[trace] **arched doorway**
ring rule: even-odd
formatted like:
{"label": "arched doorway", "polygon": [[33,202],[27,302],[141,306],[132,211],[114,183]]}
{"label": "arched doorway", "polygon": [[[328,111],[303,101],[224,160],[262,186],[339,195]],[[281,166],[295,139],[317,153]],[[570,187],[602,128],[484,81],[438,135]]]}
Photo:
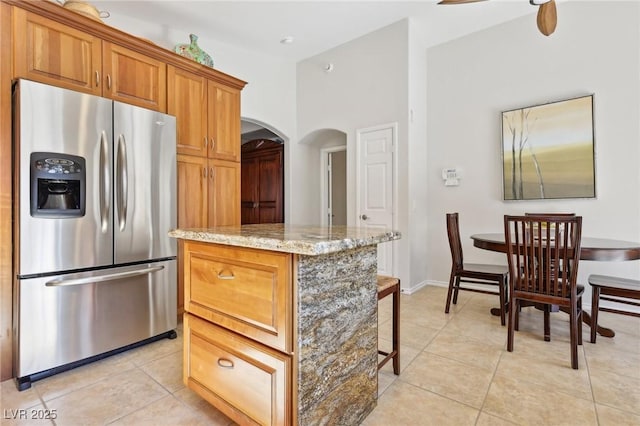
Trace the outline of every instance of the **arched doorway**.
{"label": "arched doorway", "polygon": [[313,193],[320,193],[314,206],[321,225],[347,225],[347,134],[337,129],[320,129],[312,132],[301,139],[301,143],[309,147],[307,171],[311,176],[308,180],[310,187],[315,189]]}

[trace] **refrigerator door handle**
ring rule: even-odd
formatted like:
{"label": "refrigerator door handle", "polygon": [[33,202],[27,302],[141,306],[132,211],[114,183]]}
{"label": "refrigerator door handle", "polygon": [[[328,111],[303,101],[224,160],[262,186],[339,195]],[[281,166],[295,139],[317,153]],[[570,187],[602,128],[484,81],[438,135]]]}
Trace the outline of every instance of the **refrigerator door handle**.
{"label": "refrigerator door handle", "polygon": [[100,149],[99,168],[100,212],[100,220],[102,233],[107,232],[109,225],[109,220],[110,202],[111,195],[110,193],[111,187],[110,183],[108,153],[108,144],[106,132],[103,130],[100,136]]}
{"label": "refrigerator door handle", "polygon": [[56,279],[46,282],[46,287],[52,287],[71,286],[89,284],[100,282],[110,281],[133,277],[148,274],[162,270],[165,266],[157,266],[136,270],[122,272],[99,276],[95,276],[72,279],[66,279],[62,278]]}
{"label": "refrigerator door handle", "polygon": [[120,134],[118,138],[116,167],[117,173],[118,191],[117,189],[118,221],[120,232],[125,231],[126,225],[128,190],[127,160],[126,149],[126,143],[124,135]]}

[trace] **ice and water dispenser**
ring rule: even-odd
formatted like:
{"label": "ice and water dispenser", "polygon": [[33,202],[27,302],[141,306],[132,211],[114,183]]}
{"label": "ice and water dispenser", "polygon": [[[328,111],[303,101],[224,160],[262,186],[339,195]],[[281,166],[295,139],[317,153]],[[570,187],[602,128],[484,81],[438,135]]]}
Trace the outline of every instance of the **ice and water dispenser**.
{"label": "ice and water dispenser", "polygon": [[30,158],[31,162],[31,217],[54,217],[58,218],[69,217],[81,217],[85,215],[86,182],[85,159],[79,156],[65,154],[45,152],[33,152]]}

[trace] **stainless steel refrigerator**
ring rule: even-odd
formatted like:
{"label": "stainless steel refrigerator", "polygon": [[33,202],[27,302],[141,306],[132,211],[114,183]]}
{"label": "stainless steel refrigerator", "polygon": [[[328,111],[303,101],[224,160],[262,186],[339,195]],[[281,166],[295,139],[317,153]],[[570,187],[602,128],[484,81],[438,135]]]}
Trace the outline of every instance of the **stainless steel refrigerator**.
{"label": "stainless steel refrigerator", "polygon": [[144,342],[163,337],[174,337],[177,324],[177,296],[176,243],[166,233],[176,226],[176,126],[172,116],[103,98],[20,79],[14,88],[14,141],[17,187],[17,206],[14,235],[17,258],[14,291],[14,371],[19,389],[27,389],[32,381]]}

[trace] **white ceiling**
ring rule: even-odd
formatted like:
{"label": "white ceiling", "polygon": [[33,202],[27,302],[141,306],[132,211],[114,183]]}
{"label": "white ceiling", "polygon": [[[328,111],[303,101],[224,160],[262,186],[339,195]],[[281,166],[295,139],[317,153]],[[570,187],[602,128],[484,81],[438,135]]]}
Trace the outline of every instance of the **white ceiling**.
{"label": "white ceiling", "polygon": [[[115,18],[120,16],[154,22],[158,25],[199,35],[231,45],[297,61],[310,57],[407,17],[414,18],[426,46],[437,44],[531,13],[530,30],[537,33],[535,15],[537,7],[529,5],[529,0],[498,0],[460,5],[437,5],[437,0],[392,1],[310,1],[304,0],[282,1],[175,1],[171,0],[139,1],[118,0],[96,1],[90,2],[101,10],[106,10]],[[289,36],[294,37],[294,43],[281,45],[280,40]]]}

